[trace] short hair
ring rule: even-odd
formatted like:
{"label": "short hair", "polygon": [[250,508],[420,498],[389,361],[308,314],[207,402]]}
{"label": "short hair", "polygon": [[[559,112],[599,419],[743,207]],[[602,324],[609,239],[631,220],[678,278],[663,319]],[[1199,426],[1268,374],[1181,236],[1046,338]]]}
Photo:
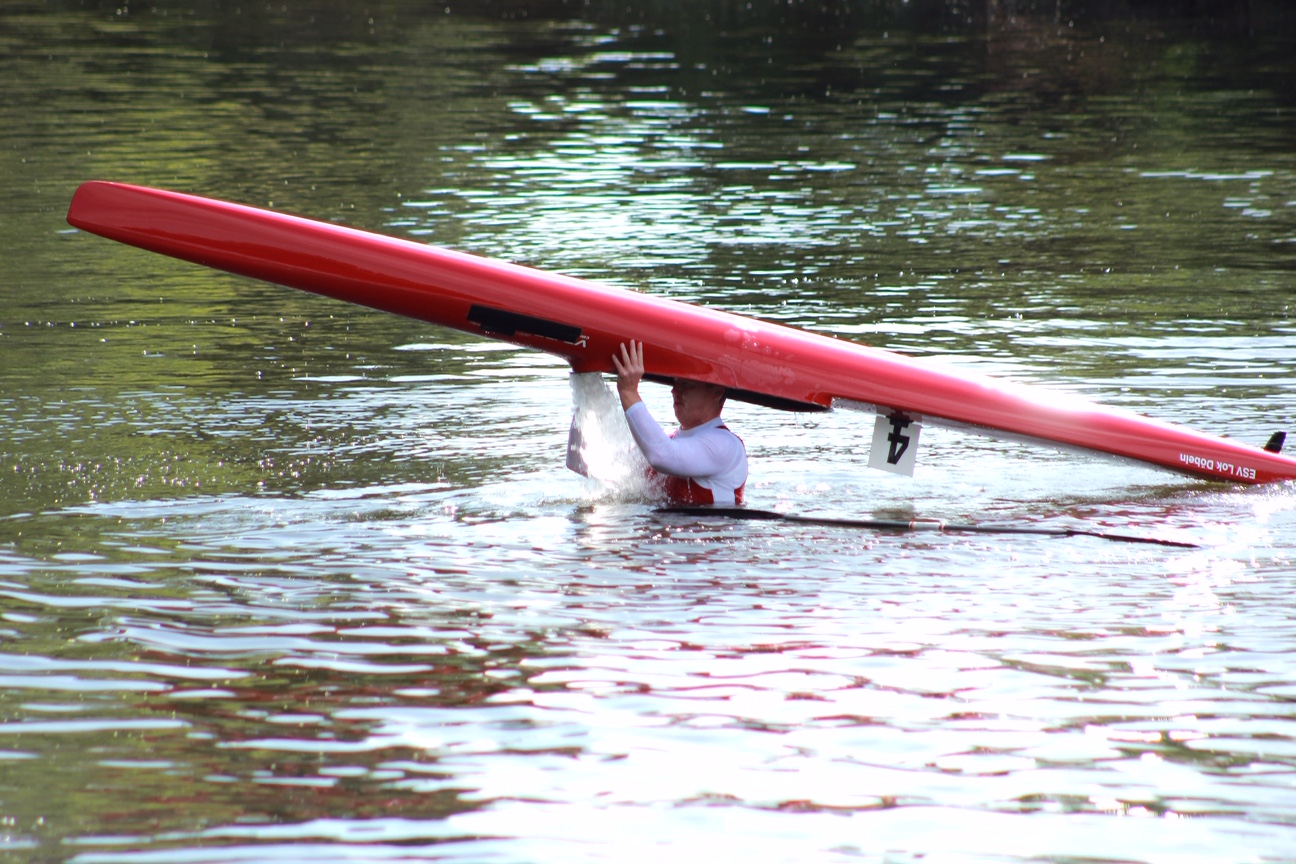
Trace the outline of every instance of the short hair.
{"label": "short hair", "polygon": [[716,394],[720,404],[723,405],[727,397],[728,387],[717,383],[681,377],[677,377],[673,379],[673,383],[695,385],[706,389]]}

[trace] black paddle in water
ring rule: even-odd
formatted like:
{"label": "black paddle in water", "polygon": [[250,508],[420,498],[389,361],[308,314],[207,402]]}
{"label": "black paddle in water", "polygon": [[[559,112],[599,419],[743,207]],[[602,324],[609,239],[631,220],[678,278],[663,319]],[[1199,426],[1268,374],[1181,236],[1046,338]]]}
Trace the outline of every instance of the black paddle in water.
{"label": "black paddle in water", "polygon": [[916,520],[912,521],[816,517],[780,513],[773,511],[735,507],[693,506],[669,506],[656,509],[655,513],[725,518],[754,521],[774,521],[807,525],[905,532],[925,531],[1070,537],[1083,536],[1121,542],[1153,544],[1181,548],[1200,548],[1197,544],[1173,540],[1070,528],[1055,528],[944,523],[936,520]]}

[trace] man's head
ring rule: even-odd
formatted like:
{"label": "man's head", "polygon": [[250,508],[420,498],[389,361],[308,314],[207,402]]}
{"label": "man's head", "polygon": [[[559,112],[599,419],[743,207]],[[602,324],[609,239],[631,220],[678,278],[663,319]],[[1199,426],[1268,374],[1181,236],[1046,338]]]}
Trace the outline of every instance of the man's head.
{"label": "man's head", "polygon": [[693,428],[720,416],[725,402],[726,390],[723,386],[685,379],[676,378],[672,387],[673,404],[675,416],[683,429]]}

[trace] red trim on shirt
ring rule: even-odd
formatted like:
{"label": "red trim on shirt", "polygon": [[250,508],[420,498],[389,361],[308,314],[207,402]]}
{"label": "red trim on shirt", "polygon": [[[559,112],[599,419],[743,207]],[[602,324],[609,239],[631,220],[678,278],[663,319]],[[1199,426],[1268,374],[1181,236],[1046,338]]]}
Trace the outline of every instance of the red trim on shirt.
{"label": "red trim on shirt", "polygon": [[[715,503],[713,491],[701,485],[693,478],[661,474],[650,467],[649,472],[663,478],[665,491],[671,503],[689,505],[710,505]],[[734,490],[734,504],[741,506],[744,502],[745,482]],[[718,428],[734,433],[722,424]],[[743,439],[739,438],[741,444]]]}
{"label": "red trim on shirt", "polygon": [[[700,485],[695,479],[666,475],[662,475],[666,493],[672,503],[690,505],[709,505],[715,503],[713,491]],[[734,491],[735,504],[741,506],[744,502],[745,483]]]}

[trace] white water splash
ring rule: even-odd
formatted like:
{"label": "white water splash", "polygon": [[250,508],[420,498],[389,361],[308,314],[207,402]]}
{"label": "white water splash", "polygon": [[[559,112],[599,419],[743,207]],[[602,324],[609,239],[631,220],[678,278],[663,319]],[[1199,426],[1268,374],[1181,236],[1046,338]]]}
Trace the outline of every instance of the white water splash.
{"label": "white water splash", "polygon": [[657,496],[656,484],[649,476],[649,466],[632,437],[618,399],[600,373],[573,373],[570,377],[573,399],[573,416],[568,445],[567,467],[586,477],[599,488],[599,492],[616,498],[648,498]]}

